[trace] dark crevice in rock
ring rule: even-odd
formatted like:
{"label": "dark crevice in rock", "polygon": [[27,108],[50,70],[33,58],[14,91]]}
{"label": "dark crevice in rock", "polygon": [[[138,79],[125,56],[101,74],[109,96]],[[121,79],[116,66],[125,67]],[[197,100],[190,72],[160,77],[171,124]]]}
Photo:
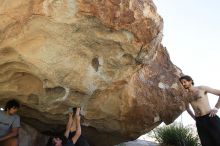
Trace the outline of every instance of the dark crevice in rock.
{"label": "dark crevice in rock", "polygon": [[63,87],[57,86],[58,87],[50,88],[46,88],[45,91],[47,95],[58,94],[65,94],[65,89]]}
{"label": "dark crevice in rock", "polygon": [[98,57],[96,57],[92,59],[92,66],[97,73],[99,66],[99,62]]}

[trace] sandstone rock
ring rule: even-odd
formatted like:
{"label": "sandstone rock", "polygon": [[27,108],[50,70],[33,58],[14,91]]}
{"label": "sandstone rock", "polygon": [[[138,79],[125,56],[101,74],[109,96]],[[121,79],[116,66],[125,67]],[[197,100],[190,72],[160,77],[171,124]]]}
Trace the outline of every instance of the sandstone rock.
{"label": "sandstone rock", "polygon": [[[66,114],[69,107],[82,106],[82,123],[85,134],[90,142],[97,145],[108,146],[134,139],[154,128],[162,122],[170,123],[184,110],[183,105],[184,94],[178,80],[181,72],[170,60],[166,49],[161,45],[163,22],[161,17],[157,14],[155,6],[151,0],[37,0],[21,0],[17,1],[9,0],[0,0],[0,12],[1,16],[0,23],[0,103],[3,105],[9,98],[17,98],[23,105],[19,113],[26,124],[31,125],[41,132],[49,132],[62,131],[66,122]],[[106,140],[99,140],[106,138]]]}
{"label": "sandstone rock", "polygon": [[19,146],[45,146],[46,142],[47,144],[48,137],[39,133],[39,132],[30,126],[29,126],[26,124],[22,123],[22,125],[19,131]]}

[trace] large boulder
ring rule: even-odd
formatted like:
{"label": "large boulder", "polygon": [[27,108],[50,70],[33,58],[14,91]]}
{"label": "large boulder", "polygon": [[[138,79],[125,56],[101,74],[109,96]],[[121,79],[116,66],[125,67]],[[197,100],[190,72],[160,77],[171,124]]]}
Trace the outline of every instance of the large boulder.
{"label": "large boulder", "polygon": [[63,130],[67,117],[66,115],[69,107],[74,107],[81,106],[82,110],[82,119],[83,131],[90,143],[96,145],[109,146],[126,141],[134,139],[154,128],[162,122],[169,124],[179,116],[184,109],[182,88],[179,83],[178,78],[182,72],[170,60],[167,50],[161,44],[163,23],[162,19],[158,14],[152,0],[32,0],[0,0],[0,12],[1,16],[0,23],[0,102],[2,106],[8,99],[15,98],[21,102],[22,106],[20,111],[21,119],[26,123],[32,126],[42,133],[51,133]]}

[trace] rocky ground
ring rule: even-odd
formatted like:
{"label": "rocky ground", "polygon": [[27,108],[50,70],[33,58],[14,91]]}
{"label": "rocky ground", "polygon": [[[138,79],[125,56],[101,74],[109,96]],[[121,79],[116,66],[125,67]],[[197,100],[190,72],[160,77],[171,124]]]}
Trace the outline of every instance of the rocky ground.
{"label": "rocky ground", "polygon": [[123,146],[158,146],[158,144],[154,142],[142,140],[134,140],[136,141],[127,142],[122,145]]}

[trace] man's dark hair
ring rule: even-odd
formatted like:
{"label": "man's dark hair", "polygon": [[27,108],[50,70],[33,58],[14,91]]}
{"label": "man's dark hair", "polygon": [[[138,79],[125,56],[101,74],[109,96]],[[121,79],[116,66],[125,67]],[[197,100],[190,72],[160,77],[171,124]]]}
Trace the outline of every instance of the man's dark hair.
{"label": "man's dark hair", "polygon": [[54,138],[60,138],[62,141],[62,145],[65,145],[66,144],[68,139],[63,135],[61,135],[57,133],[52,136],[49,137],[51,138],[49,138],[46,146],[55,146],[55,143],[53,141]]}
{"label": "man's dark hair", "polygon": [[53,138],[55,137],[50,137],[48,140],[47,145],[45,146],[55,146],[54,142],[53,144]]}
{"label": "man's dark hair", "polygon": [[183,80],[184,79],[188,81],[192,81],[192,85],[194,85],[194,82],[192,78],[188,75],[183,75],[185,76],[181,76],[179,79],[179,81]]}
{"label": "man's dark hair", "polygon": [[14,107],[15,108],[19,108],[20,106],[19,102],[17,100],[13,99],[11,100],[10,100],[6,103],[4,111],[5,109],[5,111],[9,110]]}

